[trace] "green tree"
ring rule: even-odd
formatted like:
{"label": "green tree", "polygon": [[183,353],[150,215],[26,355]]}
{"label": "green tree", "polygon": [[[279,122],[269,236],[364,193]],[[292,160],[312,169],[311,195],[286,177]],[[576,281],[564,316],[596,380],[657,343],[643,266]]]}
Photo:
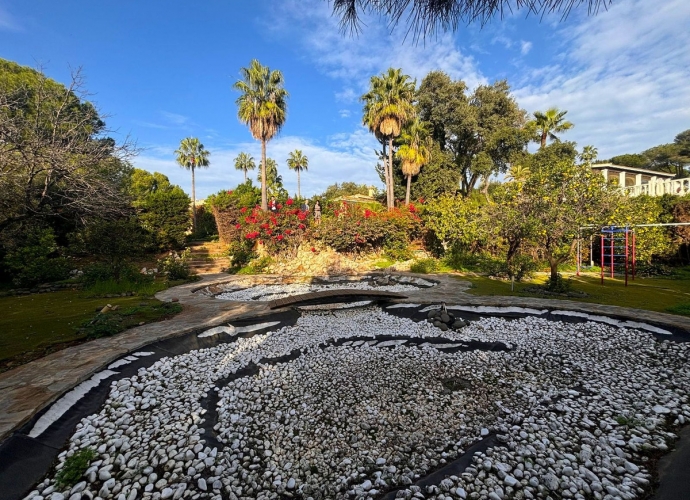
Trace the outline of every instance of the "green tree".
{"label": "green tree", "polygon": [[128,142],[119,145],[105,135],[108,131],[96,108],[87,99],[80,72],[74,73],[67,87],[50,79],[41,72],[0,59],[0,193],[0,234],[9,229],[25,228],[27,224],[52,225],[62,221],[76,227],[96,218],[116,218],[127,214],[130,209],[128,202],[122,191],[122,186],[129,173],[129,161],[137,152]]}
{"label": "green tree", "polygon": [[644,156],[640,154],[625,154],[621,155],[615,156],[608,161],[616,165],[626,166],[634,168],[648,168],[648,159]]}
{"label": "green tree", "polygon": [[247,172],[256,168],[255,162],[253,157],[245,152],[241,152],[235,159],[234,162],[235,169],[243,171],[244,175],[244,181],[247,182]]}
{"label": "green tree", "polygon": [[531,173],[524,183],[507,183],[500,186],[494,194],[495,203],[492,217],[502,228],[503,235],[509,243],[509,251],[516,253],[520,246],[528,240],[533,242],[549,262],[552,283],[557,280],[558,266],[570,257],[577,240],[579,227],[587,225],[605,225],[621,196],[606,183],[600,174],[593,172],[587,165],[578,165],[575,161],[577,153],[572,143],[562,143],[558,142],[540,149],[537,153],[528,157],[526,164]]}
{"label": "green tree", "polygon": [[332,200],[339,197],[357,195],[369,195],[369,193],[372,188],[364,184],[358,184],[347,181],[340,184],[336,183],[329,186],[326,189],[322,194],[316,197],[325,201]]}
{"label": "green tree", "polygon": [[540,144],[540,148],[544,148],[549,138],[554,141],[560,141],[556,134],[564,132],[571,129],[574,125],[570,122],[565,120],[566,111],[559,111],[558,108],[552,107],[543,112],[540,111],[534,112],[534,119],[530,124],[535,130],[539,137]]}
{"label": "green tree", "polygon": [[405,204],[409,206],[411,182],[412,177],[418,175],[422,166],[426,165],[431,160],[431,150],[429,132],[426,124],[418,119],[414,119],[403,131],[399,141],[401,145],[396,153],[397,157],[401,162],[401,169],[403,174],[407,180]]}
{"label": "green tree", "polygon": [[462,195],[469,196],[481,178],[488,187],[487,181],[490,176],[506,170],[509,163],[513,163],[521,155],[530,137],[529,133],[525,128],[525,114],[511,95],[507,81],[498,81],[491,85],[480,86],[469,96],[465,95],[466,85],[460,81],[453,81],[443,72],[431,72],[424,79],[417,94],[420,117],[431,125],[431,135],[442,151],[450,154],[459,173],[459,188]]}
{"label": "green tree", "polygon": [[301,199],[300,182],[300,173],[302,170],[307,171],[308,169],[308,158],[303,154],[301,150],[295,150],[289,154],[289,157],[287,161],[287,164],[290,169],[297,172],[297,195],[298,199]]}
{"label": "green tree", "polygon": [[598,154],[598,150],[594,146],[588,145],[583,148],[582,152],[578,156],[582,164],[589,166],[596,162]]}
{"label": "green tree", "polygon": [[643,152],[642,155],[648,159],[647,168],[654,170],[676,174],[676,178],[688,177],[688,172],[687,168],[690,163],[690,157],[682,155],[682,144],[674,143],[669,144],[664,144],[653,147]]}
{"label": "green tree", "polygon": [[171,184],[167,176],[158,172],[152,173],[138,169],[134,169],[127,190],[133,198],[133,205],[136,210],[138,219],[141,225],[153,238],[153,242],[158,250],[164,250],[183,247],[186,233],[189,228],[189,217],[190,197],[178,186]]}
{"label": "green tree", "polygon": [[192,224],[193,232],[196,228],[196,209],[195,186],[195,168],[200,167],[207,167],[211,164],[209,160],[210,152],[206,150],[198,138],[189,137],[182,140],[179,148],[175,151],[177,163],[182,167],[191,170],[192,180]]}
{"label": "green tree", "polygon": [[364,104],[363,113],[363,123],[383,143],[383,156],[386,152],[386,140],[388,148],[388,163],[384,166],[388,209],[390,210],[394,207],[393,184],[393,140],[400,135],[403,127],[415,117],[414,103],[416,82],[412,80],[399,69],[390,68],[380,76],[373,76],[370,80],[370,90],[360,98]]}
{"label": "green tree", "polygon": [[262,194],[261,209],[267,211],[266,168],[266,143],[276,135],[285,123],[287,115],[287,103],[288,93],[284,88],[284,80],[281,72],[262,65],[254,58],[248,68],[241,68],[242,79],[236,82],[233,87],[242,93],[237,100],[239,120],[247,125],[254,139],[261,141],[262,153],[261,184]]}

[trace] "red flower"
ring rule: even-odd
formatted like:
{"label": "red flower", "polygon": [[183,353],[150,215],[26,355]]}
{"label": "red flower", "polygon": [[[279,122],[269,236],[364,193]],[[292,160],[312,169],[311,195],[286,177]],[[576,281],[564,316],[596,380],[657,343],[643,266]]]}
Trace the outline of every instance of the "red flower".
{"label": "red flower", "polygon": [[303,224],[299,224],[299,229],[304,229],[307,227]]}
{"label": "red flower", "polygon": [[280,241],[282,241],[284,238],[285,237],[281,234],[277,236],[277,240]]}
{"label": "red flower", "polygon": [[237,229],[241,229],[241,224],[236,224],[235,227]]}
{"label": "red flower", "polygon": [[292,229],[286,229],[285,232],[287,235],[290,235],[292,231],[290,230]]}
{"label": "red flower", "polygon": [[278,210],[282,209],[283,205],[279,203],[277,205]]}
{"label": "red flower", "polygon": [[287,205],[290,206],[295,202],[292,199],[288,198],[286,202]]}
{"label": "red flower", "polygon": [[373,212],[371,210],[367,209],[365,209],[364,213],[364,217],[367,218],[371,217],[373,214]]}
{"label": "red flower", "polygon": [[297,215],[299,220],[305,220],[307,216],[306,212],[302,212],[300,211]]}
{"label": "red flower", "polygon": [[241,213],[246,213],[247,209],[247,207],[242,207],[240,210]]}
{"label": "red flower", "polygon": [[269,224],[268,223],[264,223],[260,225],[261,229],[267,230],[269,228]]}
{"label": "red flower", "polygon": [[277,219],[275,217],[271,217],[270,220],[273,225],[277,225]]}
{"label": "red flower", "polygon": [[266,234],[268,235],[272,235],[272,230],[268,229],[267,231],[266,229]]}
{"label": "red flower", "polygon": [[232,195],[233,191],[232,190],[228,190],[227,193],[228,195]]}
{"label": "red flower", "polygon": [[418,201],[420,204],[424,204],[425,200],[424,198],[419,198]]}
{"label": "red flower", "polygon": [[249,239],[253,239],[260,235],[259,234],[258,232],[254,231],[255,232],[250,232],[245,235],[246,238]]}
{"label": "red flower", "polygon": [[317,250],[313,247],[312,246],[311,251],[315,253],[316,251]]}

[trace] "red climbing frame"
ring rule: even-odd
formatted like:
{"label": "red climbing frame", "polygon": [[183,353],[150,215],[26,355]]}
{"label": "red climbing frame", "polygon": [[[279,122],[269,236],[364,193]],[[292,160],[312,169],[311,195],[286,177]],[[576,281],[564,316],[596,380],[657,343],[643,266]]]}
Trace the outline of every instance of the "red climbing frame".
{"label": "red climbing frame", "polygon": [[623,266],[625,277],[625,286],[627,286],[629,273],[635,280],[636,268],[636,242],[634,230],[628,226],[609,226],[602,228],[600,236],[601,250],[601,258],[600,262],[601,270],[601,284],[604,285],[604,279],[605,269],[608,265],[611,279],[614,275],[616,265]]}

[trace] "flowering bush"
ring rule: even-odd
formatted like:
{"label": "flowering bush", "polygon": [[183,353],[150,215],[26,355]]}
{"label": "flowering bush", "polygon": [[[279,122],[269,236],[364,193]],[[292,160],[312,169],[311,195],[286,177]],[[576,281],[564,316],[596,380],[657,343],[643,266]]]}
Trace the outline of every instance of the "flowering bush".
{"label": "flowering bush", "polygon": [[239,210],[237,222],[232,226],[233,232],[232,239],[236,241],[250,241],[259,245],[263,245],[266,253],[273,254],[288,250],[294,252],[305,237],[308,231],[307,226],[302,222],[307,219],[308,213],[292,207],[293,203],[287,203],[275,212],[265,212],[256,207],[243,212]]}
{"label": "flowering bush", "polygon": [[363,252],[380,249],[386,247],[406,247],[412,239],[419,235],[421,226],[420,219],[414,211],[404,207],[395,209],[391,211],[378,211],[372,208],[355,206],[354,204],[345,204],[333,210],[331,215],[328,210],[320,225],[315,228],[315,238],[339,252]]}

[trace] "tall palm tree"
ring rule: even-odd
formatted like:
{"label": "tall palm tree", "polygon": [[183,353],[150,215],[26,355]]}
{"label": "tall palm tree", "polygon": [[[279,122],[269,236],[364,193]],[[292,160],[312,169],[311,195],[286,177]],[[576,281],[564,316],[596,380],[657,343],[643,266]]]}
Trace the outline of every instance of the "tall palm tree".
{"label": "tall palm tree", "polygon": [[267,211],[266,170],[266,143],[276,135],[285,123],[287,115],[287,104],[288,92],[283,88],[284,82],[282,73],[277,70],[271,71],[269,67],[261,65],[259,61],[254,59],[247,68],[241,68],[242,79],[233,84],[235,89],[242,93],[236,101],[238,108],[238,118],[249,127],[250,133],[256,140],[260,140],[262,148],[261,181],[262,199],[261,208]]}
{"label": "tall palm tree", "polygon": [[582,152],[578,155],[582,163],[588,165],[586,166],[591,166],[596,160],[598,156],[598,149],[592,145],[584,146]]}
{"label": "tall palm tree", "polygon": [[291,170],[295,170],[297,173],[297,191],[298,199],[301,199],[300,182],[300,173],[302,170],[307,171],[308,169],[308,158],[303,154],[301,150],[295,150],[289,154],[289,157],[287,161],[287,165]]}
{"label": "tall palm tree", "polygon": [[559,111],[558,108],[553,107],[544,112],[538,111],[534,113],[534,119],[531,125],[534,126],[540,137],[540,148],[545,147],[548,138],[557,141],[560,139],[554,134],[564,132],[574,127],[573,123],[563,120],[568,111]]}
{"label": "tall palm tree", "polygon": [[412,176],[418,175],[422,166],[427,164],[431,158],[431,146],[430,142],[429,131],[425,123],[417,118],[412,122],[403,131],[399,141],[402,144],[395,155],[401,160],[402,173],[407,177],[407,184],[405,205],[409,205],[410,197],[411,180]]}
{"label": "tall palm tree", "polygon": [[[265,183],[268,197],[279,197],[284,191],[282,176],[278,173],[277,162],[271,158],[266,159]],[[261,181],[261,174],[258,175],[257,180]]]}
{"label": "tall palm tree", "polygon": [[247,153],[241,152],[235,159],[234,163],[235,169],[243,171],[244,175],[244,181],[246,184],[247,178],[247,172],[256,168],[255,162],[253,157]]}
{"label": "tall palm tree", "polygon": [[175,151],[177,163],[182,167],[191,170],[192,178],[192,212],[193,232],[196,228],[196,216],[195,193],[195,168],[200,167],[208,167],[210,163],[209,159],[210,153],[199,140],[198,138],[189,137],[182,140],[179,148]]}
{"label": "tall palm tree", "polygon": [[400,135],[402,128],[415,116],[414,101],[416,82],[407,75],[402,74],[402,70],[390,68],[380,76],[373,76],[370,80],[370,90],[360,98],[364,102],[363,115],[363,122],[369,129],[384,145],[384,154],[386,139],[388,143],[388,164],[384,166],[386,180],[388,209],[392,209],[394,205],[393,186],[393,140]]}

